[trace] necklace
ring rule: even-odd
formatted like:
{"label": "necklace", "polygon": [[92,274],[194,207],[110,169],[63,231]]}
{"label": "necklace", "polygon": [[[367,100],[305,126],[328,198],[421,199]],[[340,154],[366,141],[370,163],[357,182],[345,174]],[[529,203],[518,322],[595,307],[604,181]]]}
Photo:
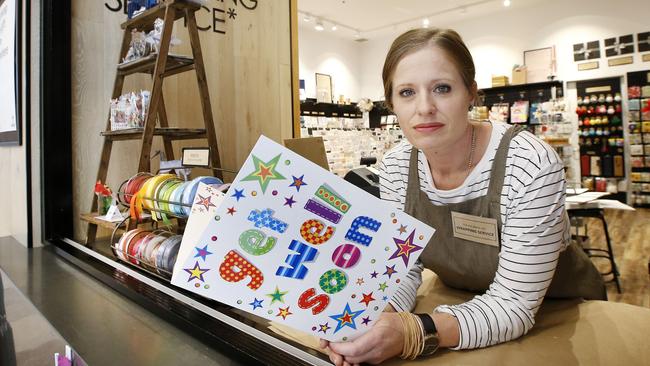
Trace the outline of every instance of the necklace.
{"label": "necklace", "polygon": [[470,153],[469,153],[467,166],[468,171],[472,169],[473,165],[473,156],[475,151],[476,145],[476,141],[475,126],[471,124],[471,138]]}

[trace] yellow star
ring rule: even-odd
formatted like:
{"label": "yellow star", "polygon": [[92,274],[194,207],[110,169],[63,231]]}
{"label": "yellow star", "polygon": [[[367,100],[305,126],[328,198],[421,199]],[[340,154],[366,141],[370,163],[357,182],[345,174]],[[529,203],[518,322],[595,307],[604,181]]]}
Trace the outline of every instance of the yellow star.
{"label": "yellow star", "polygon": [[287,306],[287,307],[283,309],[284,308],[279,308],[279,313],[275,316],[281,316],[285,321],[286,319],[286,317],[293,314],[289,310],[289,306]]}
{"label": "yellow star", "polygon": [[211,269],[201,269],[198,262],[197,260],[193,268],[187,268],[183,270],[190,274],[190,279],[189,277],[188,282],[195,278],[203,282],[204,281],[203,274],[210,270]]}

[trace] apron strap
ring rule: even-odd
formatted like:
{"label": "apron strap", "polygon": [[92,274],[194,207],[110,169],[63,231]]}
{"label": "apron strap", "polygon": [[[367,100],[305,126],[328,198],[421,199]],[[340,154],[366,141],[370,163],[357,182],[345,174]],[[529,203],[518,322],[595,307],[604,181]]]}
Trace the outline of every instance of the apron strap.
{"label": "apron strap", "polygon": [[418,154],[419,150],[413,145],[410,156],[409,167],[408,180],[407,187],[405,205],[405,212],[411,212],[411,206],[417,202],[420,191],[420,185],[418,164],[419,164],[418,158]]}
{"label": "apron strap", "polygon": [[505,132],[501,140],[493,161],[488,192],[487,194],[491,201],[500,202],[501,193],[505,176],[505,171],[506,161],[510,143],[513,137],[526,128],[520,125],[514,125]]}

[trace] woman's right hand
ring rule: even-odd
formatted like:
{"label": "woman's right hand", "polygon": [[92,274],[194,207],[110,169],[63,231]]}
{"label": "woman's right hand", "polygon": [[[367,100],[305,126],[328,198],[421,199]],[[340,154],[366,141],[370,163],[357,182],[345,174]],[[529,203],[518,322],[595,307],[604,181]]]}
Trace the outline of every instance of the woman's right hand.
{"label": "woman's right hand", "polygon": [[405,337],[405,333],[403,324],[397,313],[384,312],[370,330],[355,340],[347,342],[330,342],[321,339],[320,344],[321,348],[329,350],[329,356],[331,361],[337,366],[348,366],[357,365],[363,363],[378,364],[390,358],[400,355],[402,351]]}

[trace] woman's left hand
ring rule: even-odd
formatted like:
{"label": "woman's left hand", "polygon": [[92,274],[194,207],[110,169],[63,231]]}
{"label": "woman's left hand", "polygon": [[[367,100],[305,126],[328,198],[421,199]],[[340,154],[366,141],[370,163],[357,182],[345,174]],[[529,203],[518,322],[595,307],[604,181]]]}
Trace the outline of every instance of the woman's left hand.
{"label": "woman's left hand", "polygon": [[348,342],[328,342],[321,339],[321,348],[329,348],[330,352],[330,359],[335,365],[340,366],[354,365],[362,363],[378,364],[390,358],[401,354],[405,337],[403,324],[397,313],[392,313],[384,312],[370,330],[355,340]]}

